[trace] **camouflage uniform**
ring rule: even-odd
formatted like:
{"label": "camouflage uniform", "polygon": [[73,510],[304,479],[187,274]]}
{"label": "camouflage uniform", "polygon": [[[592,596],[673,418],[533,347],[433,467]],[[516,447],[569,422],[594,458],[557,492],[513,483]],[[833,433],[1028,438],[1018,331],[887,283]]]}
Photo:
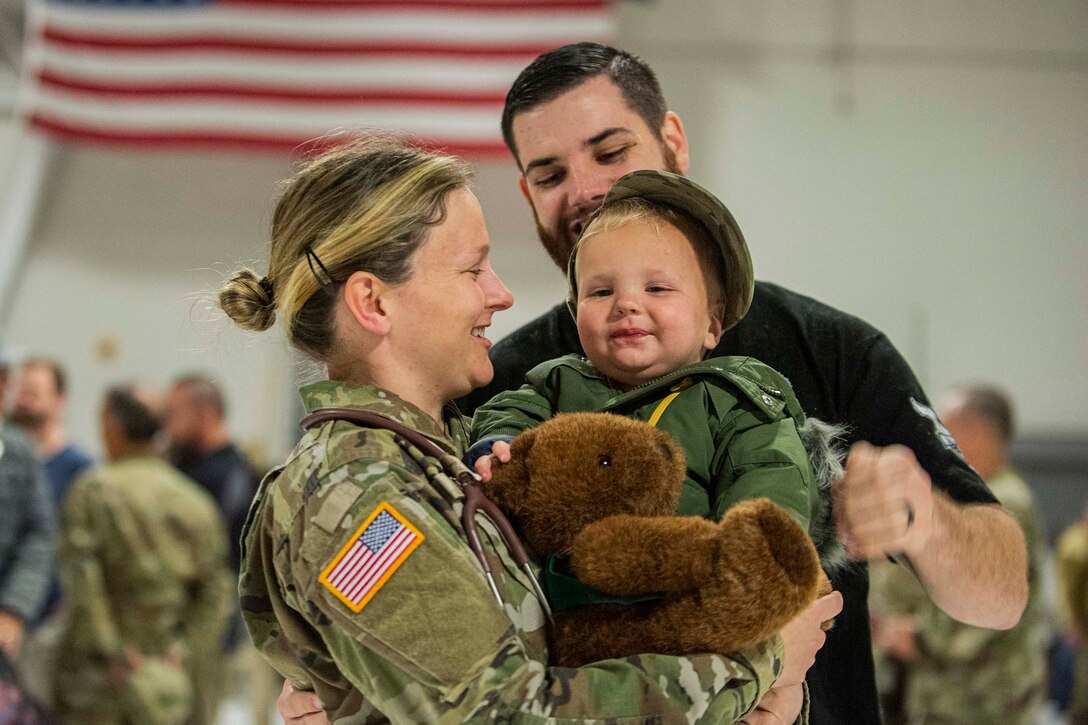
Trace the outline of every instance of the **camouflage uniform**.
{"label": "camouflage uniform", "polygon": [[1029,601],[1017,627],[1004,631],[978,628],[955,621],[930,602],[913,576],[901,567],[896,567],[880,580],[874,575],[874,586],[879,585],[883,613],[915,614],[916,618],[915,641],[919,659],[907,664],[904,707],[907,723],[921,723],[1031,725],[1043,695],[1045,674],[1045,621],[1039,579],[1044,544],[1041,527],[1029,488],[1016,472],[1007,469],[986,481],[993,493],[1023,529],[1029,555]]}
{"label": "camouflage uniform", "polygon": [[[343,421],[328,422],[307,431],[278,476],[271,475],[262,485],[246,526],[240,590],[243,615],[256,645],[277,670],[301,687],[315,689],[335,724],[390,721],[411,723],[608,721],[639,722],[734,722],[752,708],[780,671],[782,651],[779,638],[729,658],[712,655],[677,658],[649,654],[578,669],[548,668],[542,609],[489,521],[481,515],[476,520],[505,605],[500,610],[468,546],[460,522],[463,493],[442,467],[457,467],[467,440],[466,422],[450,408],[444,430],[423,412],[386,391],[326,381],[302,389],[306,410],[350,406],[377,412],[425,434],[450,455],[438,462],[388,430],[362,429]],[[329,573],[347,547],[368,537],[370,516],[383,507],[396,512],[417,535],[416,545],[359,606],[331,583]]]}
{"label": "camouflage uniform", "polygon": [[[130,457],[104,466],[81,476],[69,491],[63,512],[59,554],[67,622],[60,644],[55,685],[58,711],[64,722],[97,724],[178,722],[211,722],[211,706],[203,696],[206,680],[213,675],[231,598],[225,529],[213,499],[163,461],[148,457]],[[146,664],[130,674],[120,691],[109,685],[109,669],[129,649],[139,652]],[[171,652],[181,657],[186,673],[162,665],[162,657]]]}
{"label": "camouflage uniform", "polygon": [[[1084,636],[1088,636],[1088,525],[1083,521],[1079,521],[1064,531],[1058,542],[1056,559],[1059,590],[1059,603],[1062,615],[1066,623]],[[1075,725],[1088,725],[1088,643],[1082,639],[1076,647],[1075,671],[1072,698],[1069,708],[1069,722]]]}

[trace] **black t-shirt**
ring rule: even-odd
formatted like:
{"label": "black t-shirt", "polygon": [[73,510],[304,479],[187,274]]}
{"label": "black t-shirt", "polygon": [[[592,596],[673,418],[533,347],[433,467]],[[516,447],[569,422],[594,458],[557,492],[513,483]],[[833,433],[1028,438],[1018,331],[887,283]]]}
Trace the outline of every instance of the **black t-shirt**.
{"label": "black t-shirt", "polygon": [[[753,302],[746,318],[726,333],[712,355],[751,355],[787,376],[807,415],[849,427],[847,444],[862,440],[881,446],[897,443],[910,447],[937,487],[959,502],[996,503],[979,477],[949,445],[914,374],[890,341],[867,322],[771,283],[757,282]],[[832,576],[833,584],[844,596],[844,607],[808,675],[812,698],[811,722],[817,725],[861,725],[880,723],[868,618],[868,572],[865,564],[857,564]],[[582,354],[574,321],[563,303],[498,342],[490,352],[496,375],[491,384],[458,401],[462,411],[469,413],[496,393],[523,385],[525,373],[540,362],[565,354]]]}
{"label": "black t-shirt", "polygon": [[234,572],[238,572],[240,564],[240,538],[249,507],[258,486],[257,476],[242,453],[232,443],[204,456],[186,457],[175,453],[172,457],[172,462],[183,473],[196,482],[213,496],[226,524],[230,542],[229,562]]}

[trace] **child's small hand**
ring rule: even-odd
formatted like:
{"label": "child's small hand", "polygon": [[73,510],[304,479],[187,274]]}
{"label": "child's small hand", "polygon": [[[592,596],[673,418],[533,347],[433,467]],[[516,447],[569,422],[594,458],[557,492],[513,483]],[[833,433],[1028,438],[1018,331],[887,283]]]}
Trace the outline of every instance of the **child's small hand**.
{"label": "child's small hand", "polygon": [[510,460],[510,443],[500,440],[493,443],[491,455],[482,456],[476,460],[474,465],[476,473],[479,475],[482,481],[486,482],[491,479],[492,461],[493,457],[503,464]]}

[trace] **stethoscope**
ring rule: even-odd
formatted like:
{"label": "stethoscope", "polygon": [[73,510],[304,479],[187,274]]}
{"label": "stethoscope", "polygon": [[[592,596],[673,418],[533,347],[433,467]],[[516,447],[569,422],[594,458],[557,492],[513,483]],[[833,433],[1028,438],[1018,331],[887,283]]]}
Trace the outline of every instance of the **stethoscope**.
{"label": "stethoscope", "polygon": [[530,559],[521,541],[503,512],[482,493],[477,476],[455,458],[422,434],[394,420],[372,412],[350,408],[337,407],[321,409],[303,418],[300,424],[303,429],[308,429],[320,423],[331,420],[345,420],[365,427],[387,429],[402,437],[427,455],[439,460],[447,472],[452,472],[465,497],[461,517],[461,522],[468,544],[481,566],[490,589],[500,607],[505,609],[505,604],[498,589],[488,560],[480,540],[476,515],[481,512],[490,519],[511,554],[515,564],[526,574],[545,614],[551,619],[552,612],[541,586],[530,565]]}

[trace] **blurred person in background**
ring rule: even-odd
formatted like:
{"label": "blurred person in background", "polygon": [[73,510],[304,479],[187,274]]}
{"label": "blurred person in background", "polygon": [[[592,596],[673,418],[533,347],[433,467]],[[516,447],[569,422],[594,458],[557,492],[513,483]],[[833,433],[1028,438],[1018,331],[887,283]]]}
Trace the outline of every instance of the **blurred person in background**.
{"label": "blurred person in background", "polygon": [[27,625],[33,622],[45,604],[53,574],[55,517],[49,489],[41,465],[33,455],[23,434],[6,420],[8,396],[13,375],[13,366],[4,342],[0,338],[0,650],[13,663],[21,651]]}
{"label": "blurred person in background", "polygon": [[1022,528],[1029,552],[1029,601],[1018,625],[1003,632],[963,625],[946,615],[927,598],[916,580],[905,568],[888,565],[873,573],[874,641],[889,657],[902,665],[902,723],[994,724],[1032,725],[1042,704],[1045,685],[1047,628],[1040,582],[1041,569],[1046,553],[1042,527],[1029,486],[1009,465],[1009,446],[1014,433],[1013,409],[1005,393],[990,386],[960,386],[949,391],[938,400],[939,417],[969,463]]}
{"label": "blurred person in background", "polygon": [[1073,653],[1073,679],[1068,710],[1069,722],[1073,725],[1088,725],[1088,506],[1081,519],[1065,530],[1059,539],[1056,552],[1059,605],[1064,627],[1064,646]]}
{"label": "blurred person in background", "polygon": [[22,430],[32,443],[35,454],[44,467],[52,490],[53,500],[59,510],[69,487],[78,475],[93,464],[91,456],[69,438],[64,420],[67,397],[67,375],[60,362],[44,357],[34,357],[23,361],[17,379],[17,389],[11,415],[11,422]]}
{"label": "blurred person in background", "polygon": [[7,418],[8,412],[8,394],[12,377],[12,364],[7,350],[2,339],[0,339],[0,427],[6,427],[8,424]]}
{"label": "blurred person in background", "polygon": [[[66,372],[58,361],[45,357],[31,357],[24,360],[13,373],[10,385],[15,389],[8,394],[11,407],[10,422],[26,439],[45,472],[53,509],[59,517],[67,493],[74,480],[93,465],[91,456],[69,438],[65,422],[68,387]],[[30,622],[31,627],[22,649],[20,665],[26,686],[37,699],[50,706],[52,697],[50,684],[57,642],[60,632],[61,588],[59,578],[54,573],[45,603]]]}
{"label": "blurred person in background", "polygon": [[257,477],[248,460],[232,441],[226,422],[226,403],[221,387],[208,376],[192,374],[180,377],[174,381],[167,396],[165,429],[168,440],[168,458],[181,472],[204,488],[215,500],[226,524],[230,545],[229,562],[233,572],[237,573],[240,559],[239,538],[249,506],[256,491]]}
{"label": "blurred person in background", "polygon": [[59,560],[65,595],[65,625],[57,655],[54,685],[56,710],[64,723],[148,723],[152,725],[214,722],[215,704],[207,694],[219,671],[217,665],[232,592],[224,525],[212,498],[156,455],[154,439],[162,424],[162,399],[144,386],[113,387],[106,394],[99,419],[106,464],[81,476],[70,489],[61,518]]}
{"label": "blurred person in background", "polygon": [[[168,446],[168,458],[178,470],[197,483],[214,498],[225,523],[229,541],[229,565],[235,582],[239,576],[240,538],[249,506],[256,491],[258,480],[252,465],[231,439],[226,420],[226,401],[222,388],[208,375],[194,373],[181,376],[174,380],[167,394],[165,428]],[[242,688],[253,709],[254,716],[266,720],[281,684],[279,677],[249,644],[236,596],[231,596],[232,615],[223,644],[224,654],[228,655],[226,667],[243,680]],[[233,688],[224,677],[219,699],[231,697]]]}
{"label": "blurred person in background", "polygon": [[0,649],[10,662],[16,661],[20,653],[27,624],[33,620],[45,601],[53,575],[55,519],[51,499],[43,470],[22,439],[8,431],[0,429]]}

